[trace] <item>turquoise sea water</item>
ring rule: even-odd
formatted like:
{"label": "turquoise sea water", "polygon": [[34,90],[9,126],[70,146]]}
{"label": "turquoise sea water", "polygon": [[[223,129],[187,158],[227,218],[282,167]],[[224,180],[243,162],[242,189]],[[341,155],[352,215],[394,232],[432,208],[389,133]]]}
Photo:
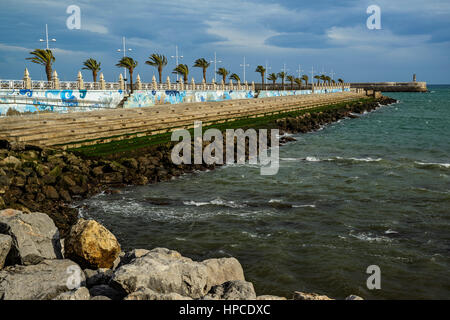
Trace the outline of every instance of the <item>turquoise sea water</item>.
{"label": "turquoise sea water", "polygon": [[[261,176],[259,166],[228,166],[209,172],[187,175],[170,182],[140,187],[127,187],[121,194],[97,196],[83,202],[88,208],[80,213],[103,222],[119,239],[124,249],[164,247],[176,250],[194,259],[234,256],[242,263],[248,281],[253,282],[258,295],[267,294],[290,296],[294,290],[322,293],[340,299],[352,294],[374,299],[450,299],[450,86],[430,86],[430,93],[392,93],[386,94],[401,101],[356,119],[346,119],[313,133],[295,135],[298,140],[280,148],[280,173],[275,176]],[[368,291],[366,268],[377,264],[381,269],[381,290]]]}

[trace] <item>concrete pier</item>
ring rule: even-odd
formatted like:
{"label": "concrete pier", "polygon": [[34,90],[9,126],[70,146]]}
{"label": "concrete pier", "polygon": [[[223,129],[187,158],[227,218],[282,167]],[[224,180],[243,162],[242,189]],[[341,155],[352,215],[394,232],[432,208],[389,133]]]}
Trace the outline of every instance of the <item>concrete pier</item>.
{"label": "concrete pier", "polygon": [[371,90],[385,92],[426,92],[428,91],[426,82],[379,82],[375,83],[351,83],[351,88],[358,88],[367,90]]}
{"label": "concrete pier", "polygon": [[260,117],[292,111],[310,109],[322,106],[352,101],[366,97],[366,92],[358,91],[278,97],[196,103],[186,103],[175,105],[166,105],[147,108],[114,109],[64,114],[47,114],[14,116],[0,118],[0,137],[16,142],[46,146],[59,146],[63,148],[72,148],[109,142],[170,132],[180,128],[192,128],[195,121],[202,121],[205,126],[239,119]]}

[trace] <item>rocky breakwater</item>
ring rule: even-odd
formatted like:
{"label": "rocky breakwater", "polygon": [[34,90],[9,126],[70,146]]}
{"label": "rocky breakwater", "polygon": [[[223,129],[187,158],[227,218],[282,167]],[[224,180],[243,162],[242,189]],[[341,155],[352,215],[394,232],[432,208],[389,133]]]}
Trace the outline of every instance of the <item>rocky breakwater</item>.
{"label": "rocky breakwater", "polygon": [[[171,159],[172,143],[166,143],[154,146],[142,148],[123,154],[114,154],[110,156],[99,158],[86,158],[72,152],[16,143],[0,139],[0,209],[12,208],[26,212],[43,212],[49,215],[58,228],[62,238],[66,237],[72,225],[76,223],[78,216],[78,210],[69,205],[75,200],[84,198],[103,192],[117,192],[112,190],[127,185],[144,185],[168,180],[175,177],[198,170],[214,169],[216,165],[174,165]],[[279,128],[281,134],[315,131],[326,124],[334,122],[347,117],[358,117],[358,114],[372,111],[380,106],[396,102],[396,100],[384,97],[375,100],[352,103],[315,112],[294,116],[289,116],[266,123],[265,128]],[[295,139],[285,135],[280,140],[281,145]]]}
{"label": "rocky breakwater", "polygon": [[[283,297],[257,295],[252,283],[246,281],[242,267],[238,260],[234,258],[211,259],[199,262],[184,257],[178,252],[162,248],[158,248],[151,250],[137,249],[124,253],[114,235],[96,221],[80,219],[71,229],[62,244],[59,232],[53,222],[45,213],[28,213],[12,209],[0,210],[0,299],[9,300],[287,300]],[[295,300],[331,300],[326,296],[295,292],[291,298]],[[362,299],[355,296],[349,296],[351,300]]]}
{"label": "rocky breakwater", "polygon": [[373,111],[379,108],[380,106],[392,104],[397,102],[397,100],[383,96],[382,97],[373,101],[362,101],[355,103],[348,103],[342,107],[338,108],[334,108],[314,113],[308,113],[294,117],[287,117],[282,119],[276,120],[276,125],[282,133],[297,133],[299,132],[304,133],[314,131],[319,129],[325,125],[346,118],[358,118],[360,113],[362,114]]}
{"label": "rocky breakwater", "polygon": [[72,225],[77,221],[78,211],[68,205],[74,200],[85,198],[113,188],[118,188],[128,185],[142,185],[168,180],[185,172],[210,169],[215,166],[201,165],[174,165],[170,158],[172,148],[171,144],[160,145],[140,150],[131,156],[122,156],[118,159],[87,159],[70,152],[63,151],[58,149],[41,148],[36,146],[11,143],[5,140],[0,140],[0,209],[12,208],[27,212],[44,212],[50,216],[60,231],[62,237],[66,237]]}

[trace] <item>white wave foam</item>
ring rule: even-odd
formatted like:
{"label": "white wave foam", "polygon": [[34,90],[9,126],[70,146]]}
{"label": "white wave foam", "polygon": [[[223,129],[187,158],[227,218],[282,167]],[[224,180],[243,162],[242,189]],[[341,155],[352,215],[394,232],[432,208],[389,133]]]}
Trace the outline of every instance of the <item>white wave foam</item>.
{"label": "white wave foam", "polygon": [[354,234],[351,232],[350,231],[349,235],[362,241],[373,242],[392,242],[392,239],[389,238],[384,236],[376,236],[370,233],[362,233]]}
{"label": "white wave foam", "polygon": [[377,158],[375,159],[370,157],[364,158],[357,158],[353,157],[349,158],[345,158],[337,156],[337,157],[332,158],[325,160],[328,161],[337,161],[335,160],[342,161],[348,161],[365,162],[378,162],[384,160],[381,158]]}
{"label": "white wave foam", "polygon": [[247,206],[243,204],[238,204],[233,201],[228,201],[218,198],[208,202],[197,202],[192,200],[190,201],[184,201],[183,204],[189,206],[195,206],[199,207],[202,206],[211,205],[224,206],[232,208],[243,208]]}
{"label": "white wave foam", "polygon": [[280,203],[283,201],[279,199],[272,199],[268,202],[271,203]]}
{"label": "white wave foam", "polygon": [[318,158],[311,156],[312,157],[307,157],[305,160],[309,162],[318,162],[322,161]]}
{"label": "white wave foam", "polygon": [[394,230],[388,229],[390,230],[385,231],[385,234],[397,234],[400,233]]}
{"label": "white wave foam", "polygon": [[316,205],[312,205],[314,204],[310,205],[294,205],[291,207],[296,208],[301,208],[305,207],[316,208]]}
{"label": "white wave foam", "polygon": [[436,166],[446,168],[450,168],[450,163],[431,163],[421,162],[415,161],[416,164],[423,166]]}

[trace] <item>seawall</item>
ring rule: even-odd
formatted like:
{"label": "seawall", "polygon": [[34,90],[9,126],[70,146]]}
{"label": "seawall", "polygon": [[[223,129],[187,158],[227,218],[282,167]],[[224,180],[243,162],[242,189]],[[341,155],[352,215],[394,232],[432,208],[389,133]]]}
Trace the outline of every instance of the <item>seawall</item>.
{"label": "seawall", "polygon": [[380,91],[383,92],[426,92],[428,91],[426,82],[380,82],[376,83],[350,83],[351,88]]}
{"label": "seawall", "polygon": [[310,94],[290,96],[235,100],[218,102],[186,103],[171,105],[156,106],[149,108],[130,108],[92,111],[82,113],[29,115],[0,118],[0,136],[19,143],[37,144],[43,146],[52,146],[56,145],[75,148],[80,146],[154,135],[173,131],[178,128],[192,128],[195,121],[202,121],[205,125],[252,117],[263,117],[269,115],[333,104],[359,99],[366,97],[364,93],[348,92],[338,92],[326,94]]}

